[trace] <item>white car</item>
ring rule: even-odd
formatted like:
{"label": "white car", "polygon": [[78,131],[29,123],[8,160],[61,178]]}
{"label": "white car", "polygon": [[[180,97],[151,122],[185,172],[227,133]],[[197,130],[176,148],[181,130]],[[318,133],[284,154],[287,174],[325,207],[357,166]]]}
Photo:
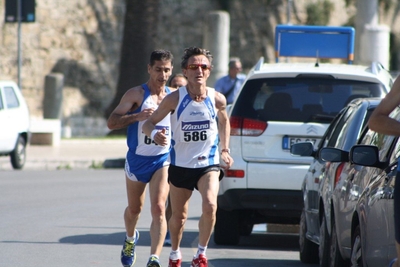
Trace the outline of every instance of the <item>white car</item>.
{"label": "white car", "polygon": [[29,131],[30,119],[28,107],[16,83],[11,81],[0,81],[0,156],[9,156],[11,161],[12,167],[15,169],[22,169],[26,160],[26,147],[29,141]]}
{"label": "white car", "polygon": [[[262,57],[248,75],[235,102],[233,103],[229,113],[231,126],[230,149],[234,164],[221,181],[218,197],[218,206],[216,223],[214,231],[214,240],[215,244],[232,245],[238,244],[241,235],[251,234],[253,225],[263,223],[298,224],[303,207],[302,183],[313,157],[293,157],[290,153],[291,145],[298,142],[311,141],[317,146],[333,118],[354,98],[365,97],[383,97],[391,87],[393,80],[391,75],[379,63],[368,66],[322,63],[316,58],[314,63],[264,63]],[[329,33],[328,43],[323,43],[325,39],[318,37],[314,43],[311,39],[313,35],[317,36],[319,31],[323,34],[330,31],[331,27],[301,26],[285,26],[284,30],[293,32],[299,40],[288,38],[291,42],[290,47],[297,50],[292,53],[303,53],[302,44],[309,48],[317,49],[320,56],[325,56],[323,49],[327,48],[331,54],[340,44],[341,40],[333,41],[334,33]],[[284,45],[278,34],[276,36],[278,47]],[[355,33],[347,27],[343,27],[350,35]],[[302,30],[307,34],[300,39]],[[319,48],[311,47],[322,42]],[[351,54],[353,49],[343,50]],[[346,39],[346,45],[353,42]],[[340,31],[342,27],[332,27]],[[344,33],[338,34],[341,39]],[[281,30],[279,24],[277,34]],[[314,30],[314,35],[308,32]]]}

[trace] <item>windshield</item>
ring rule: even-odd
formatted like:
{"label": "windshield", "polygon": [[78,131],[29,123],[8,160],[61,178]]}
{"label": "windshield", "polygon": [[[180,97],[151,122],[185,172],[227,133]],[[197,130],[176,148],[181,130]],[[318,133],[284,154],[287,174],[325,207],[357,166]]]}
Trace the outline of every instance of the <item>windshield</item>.
{"label": "windshield", "polygon": [[276,78],[248,80],[242,90],[232,111],[232,116],[237,116],[266,121],[283,121],[306,122],[330,122],[338,112],[352,100],[356,98],[373,97],[381,97],[384,90],[383,84],[373,83],[350,80],[342,80],[312,77],[314,78]]}

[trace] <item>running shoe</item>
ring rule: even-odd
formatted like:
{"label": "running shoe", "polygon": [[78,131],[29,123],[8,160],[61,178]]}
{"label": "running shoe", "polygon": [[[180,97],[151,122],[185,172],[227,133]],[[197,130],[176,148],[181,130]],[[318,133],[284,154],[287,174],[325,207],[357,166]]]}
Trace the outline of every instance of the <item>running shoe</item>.
{"label": "running shoe", "polygon": [[198,254],[200,255],[196,258],[195,256],[193,259],[191,265],[191,267],[208,267],[207,258],[202,254]]}
{"label": "running shoe", "polygon": [[139,231],[135,229],[135,239],[132,241],[128,241],[125,237],[125,240],[123,248],[121,252],[121,262],[124,267],[129,267],[133,266],[136,260],[135,245],[136,247],[137,242],[139,239]]}
{"label": "running shoe", "polygon": [[149,267],[161,267],[159,260],[157,257],[152,256],[152,258],[151,256],[146,266]]}
{"label": "running shoe", "polygon": [[397,258],[393,259],[389,264],[389,267],[392,267],[397,260]]}
{"label": "running shoe", "polygon": [[181,264],[182,260],[180,259],[175,260],[169,259],[169,263],[168,267],[181,267]]}

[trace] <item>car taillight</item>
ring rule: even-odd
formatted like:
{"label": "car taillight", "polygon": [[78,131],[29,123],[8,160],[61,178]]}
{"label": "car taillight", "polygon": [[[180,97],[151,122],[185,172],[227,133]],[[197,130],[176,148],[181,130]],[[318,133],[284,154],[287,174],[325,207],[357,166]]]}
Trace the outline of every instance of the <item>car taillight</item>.
{"label": "car taillight", "polygon": [[244,176],[244,170],[238,170],[230,169],[226,171],[225,172],[225,177],[234,178],[243,178]]}
{"label": "car taillight", "polygon": [[230,119],[230,125],[231,131],[230,135],[233,136],[240,136],[241,134],[241,130],[243,118],[241,117],[237,117],[231,116]]}
{"label": "car taillight", "polygon": [[241,117],[231,116],[230,119],[231,132],[231,136],[258,136],[262,134],[268,126],[267,122],[251,119]]}
{"label": "car taillight", "polygon": [[340,163],[336,170],[335,178],[334,183],[333,189],[334,188],[335,188],[338,182],[339,182],[340,176],[342,172],[343,168],[345,164],[343,161],[342,163]]}

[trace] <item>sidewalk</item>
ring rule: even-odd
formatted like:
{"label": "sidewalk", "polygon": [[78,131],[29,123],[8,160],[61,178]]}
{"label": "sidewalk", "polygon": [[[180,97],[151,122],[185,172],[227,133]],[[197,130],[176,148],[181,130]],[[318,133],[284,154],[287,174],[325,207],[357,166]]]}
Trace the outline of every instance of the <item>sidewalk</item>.
{"label": "sidewalk", "polygon": [[[24,170],[43,170],[66,169],[111,168],[123,168],[124,160],[127,150],[126,140],[122,138],[120,139],[62,139],[59,146],[33,145],[28,145],[27,150],[27,160],[23,169]],[[12,170],[9,156],[5,157],[0,157],[0,170]]]}

